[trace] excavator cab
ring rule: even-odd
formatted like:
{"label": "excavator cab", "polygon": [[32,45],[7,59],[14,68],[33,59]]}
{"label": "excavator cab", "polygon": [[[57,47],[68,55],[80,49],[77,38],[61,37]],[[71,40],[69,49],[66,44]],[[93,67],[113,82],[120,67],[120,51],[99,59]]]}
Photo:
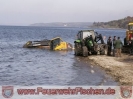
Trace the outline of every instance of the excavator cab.
{"label": "excavator cab", "polygon": [[129,31],[133,31],[133,23],[129,23],[128,25],[128,29]]}
{"label": "excavator cab", "polygon": [[57,38],[53,38],[50,43],[50,49],[53,50],[64,50],[68,49],[68,43],[63,41],[60,37],[55,37]]}
{"label": "excavator cab", "polygon": [[55,38],[51,40],[50,47],[51,50],[55,50],[56,46],[59,46],[61,42],[61,39],[59,38]]}
{"label": "excavator cab", "polygon": [[131,37],[133,37],[133,23],[129,23],[128,26],[128,30],[126,32],[126,40],[129,41],[131,40]]}
{"label": "excavator cab", "polygon": [[130,43],[131,43],[131,39],[133,36],[133,22],[130,22],[128,25],[128,27],[126,33],[126,37],[124,39],[124,46],[122,48],[122,52],[125,53],[129,53],[131,48]]}

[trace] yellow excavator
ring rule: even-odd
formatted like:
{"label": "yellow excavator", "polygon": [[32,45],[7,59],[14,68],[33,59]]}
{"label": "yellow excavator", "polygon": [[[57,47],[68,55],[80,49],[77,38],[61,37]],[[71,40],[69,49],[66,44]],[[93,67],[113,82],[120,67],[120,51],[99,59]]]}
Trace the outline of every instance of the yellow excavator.
{"label": "yellow excavator", "polygon": [[133,38],[133,22],[131,22],[128,24],[128,28],[126,32],[126,37],[124,39],[124,45],[122,49],[122,52],[129,53],[131,48],[130,44],[131,42],[131,38]]}
{"label": "yellow excavator", "polygon": [[64,41],[59,37],[56,37],[50,40],[44,39],[46,40],[36,41],[28,41],[26,44],[25,43],[23,47],[26,48],[40,48],[53,50],[57,51],[55,50],[68,50],[73,49],[73,48],[72,44],[68,43]]}
{"label": "yellow excavator", "polygon": [[71,46],[73,45],[64,41],[59,37],[57,37],[50,40],[50,49],[53,50],[66,50],[74,48]]}

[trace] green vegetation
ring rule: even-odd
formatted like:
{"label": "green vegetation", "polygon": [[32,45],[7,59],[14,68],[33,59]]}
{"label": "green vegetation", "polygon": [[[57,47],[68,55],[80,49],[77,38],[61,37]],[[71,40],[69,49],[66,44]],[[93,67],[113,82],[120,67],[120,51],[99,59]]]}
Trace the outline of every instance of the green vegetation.
{"label": "green vegetation", "polygon": [[92,27],[105,28],[121,28],[126,29],[129,22],[133,22],[133,17],[128,16],[128,17],[122,19],[110,21],[108,22],[94,22]]}

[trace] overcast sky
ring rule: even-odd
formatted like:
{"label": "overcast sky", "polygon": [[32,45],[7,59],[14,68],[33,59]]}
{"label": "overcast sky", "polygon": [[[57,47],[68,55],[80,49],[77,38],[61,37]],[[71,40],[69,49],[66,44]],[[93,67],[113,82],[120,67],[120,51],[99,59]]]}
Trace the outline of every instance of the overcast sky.
{"label": "overcast sky", "polygon": [[117,19],[123,18],[127,16],[133,16],[133,10],[132,12],[133,6],[133,0],[0,0],[0,25],[28,25],[34,23],[40,23],[59,22],[95,22],[93,21],[99,22],[103,21],[104,22]]}

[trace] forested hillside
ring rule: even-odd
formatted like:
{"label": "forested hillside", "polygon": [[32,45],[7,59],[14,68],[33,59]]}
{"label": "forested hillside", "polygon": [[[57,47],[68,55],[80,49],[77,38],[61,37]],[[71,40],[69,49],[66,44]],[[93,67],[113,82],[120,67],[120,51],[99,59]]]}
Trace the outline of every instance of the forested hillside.
{"label": "forested hillside", "polygon": [[133,22],[133,17],[129,16],[127,17],[122,19],[110,21],[108,22],[95,22],[93,23],[93,27],[106,28],[125,28],[126,29],[127,28],[127,24],[130,22]]}

